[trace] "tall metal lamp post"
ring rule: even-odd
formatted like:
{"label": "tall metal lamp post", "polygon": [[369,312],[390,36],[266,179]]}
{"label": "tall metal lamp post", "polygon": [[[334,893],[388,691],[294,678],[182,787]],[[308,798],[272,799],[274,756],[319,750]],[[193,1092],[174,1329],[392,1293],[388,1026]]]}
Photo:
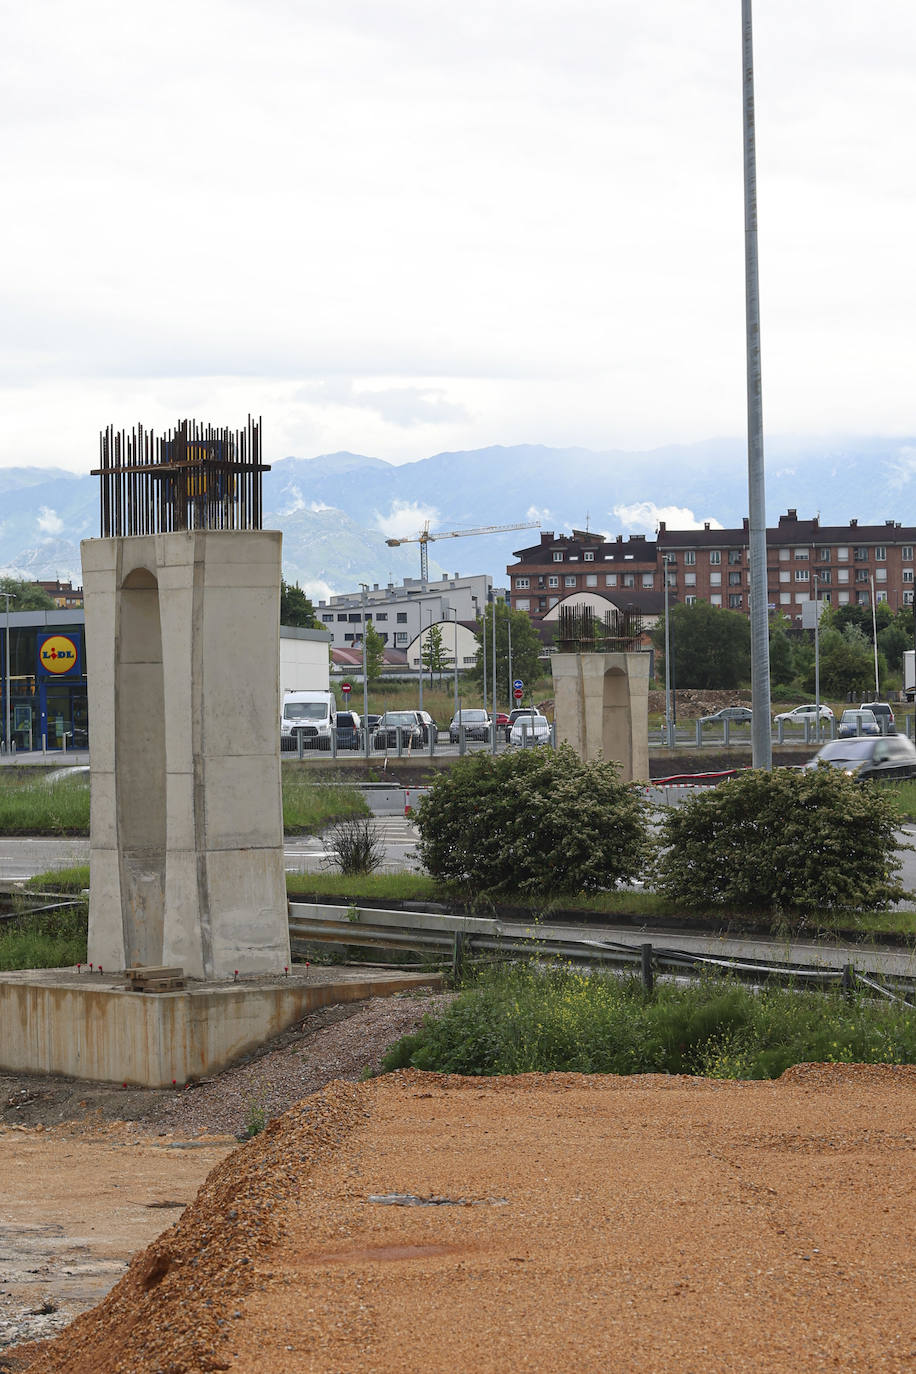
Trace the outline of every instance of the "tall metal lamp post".
{"label": "tall metal lamp post", "polygon": [[367,638],[366,632],[367,624],[367,602],[369,583],[359,583],[363,593],[362,604],[362,660],[363,682],[363,723],[365,731],[365,751],[367,758],[369,753],[368,701]]}
{"label": "tall metal lamp post", "polygon": [[664,595],[665,637],[665,727],[666,745],[670,747],[672,742],[671,698],[670,647],[669,588],[668,572],[669,555],[663,554]]}
{"label": "tall metal lamp post", "polygon": [[8,592],[0,592],[6,598],[5,633],[5,721],[4,748],[8,754],[11,750],[11,687],[10,664],[10,601],[16,598],[15,594]]}
{"label": "tall metal lamp post", "polygon": [[456,606],[453,610],[455,621],[454,654],[454,706],[455,716],[457,717],[459,709],[458,680],[458,611]]}

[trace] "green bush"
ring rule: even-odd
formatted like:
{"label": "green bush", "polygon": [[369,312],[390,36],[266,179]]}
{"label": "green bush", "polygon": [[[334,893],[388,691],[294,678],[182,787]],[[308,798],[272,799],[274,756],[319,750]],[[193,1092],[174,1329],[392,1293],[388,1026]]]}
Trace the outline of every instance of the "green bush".
{"label": "green bush", "polygon": [[665,816],[661,832],[661,853],[655,876],[656,889],[667,898],[688,907],[712,910],[723,907],[774,914],[830,914],[881,909],[907,896],[900,883],[896,807],[875,785],[856,782],[826,765],[813,770],[752,770],[698,795]]}
{"label": "green bush", "polygon": [[916,1026],[910,1006],[793,988],[756,991],[724,979],[703,979],[686,986],[659,982],[649,995],[638,980],[607,973],[531,965],[509,965],[487,970],[436,1018],[427,1018],[419,1030],[393,1045],[382,1060],[383,1073],[408,1066],[437,1072],[484,1076],[530,1072],[632,1073],[685,1073],[717,1078],[774,1079],[795,1063],[813,1062],[913,1063],[916,1059]]}
{"label": "green bush", "polygon": [[427,871],[441,881],[488,893],[546,894],[607,889],[641,876],[649,854],[648,810],[641,789],[621,783],[615,763],[583,763],[571,748],[563,746],[554,751],[546,748],[507,753],[496,757],[482,752],[464,757],[448,774],[438,775],[415,815],[421,836],[417,853]]}

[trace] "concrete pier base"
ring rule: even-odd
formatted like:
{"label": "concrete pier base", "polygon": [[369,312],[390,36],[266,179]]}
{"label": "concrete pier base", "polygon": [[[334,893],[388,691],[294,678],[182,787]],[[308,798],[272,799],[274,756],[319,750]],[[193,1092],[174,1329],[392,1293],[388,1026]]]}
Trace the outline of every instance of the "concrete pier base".
{"label": "concrete pier base", "polygon": [[617,761],[620,765],[622,779],[647,781],[649,777],[648,740],[648,690],[650,655],[644,652],[618,653],[556,653],[550,661],[555,691],[555,715],[558,741],[569,743],[584,761]]}
{"label": "concrete pier base", "polygon": [[72,1078],[158,1088],[179,1086],[221,1070],[323,1005],[392,995],[413,988],[442,986],[442,975],[354,969],[309,969],[293,966],[288,977],[263,977],[202,983],[175,992],[149,993],[127,991],[124,978],[65,969],[18,971],[0,974],[0,1072],[61,1074]]}

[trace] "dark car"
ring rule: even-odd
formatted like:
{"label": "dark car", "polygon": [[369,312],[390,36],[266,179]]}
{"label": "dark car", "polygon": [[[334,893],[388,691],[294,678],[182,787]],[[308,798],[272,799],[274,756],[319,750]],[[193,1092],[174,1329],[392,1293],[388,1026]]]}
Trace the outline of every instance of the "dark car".
{"label": "dark car", "polygon": [[378,714],[369,713],[365,716],[365,720],[364,722],[370,731],[376,730],[382,717]]}
{"label": "dark car", "polygon": [[750,723],[752,719],[752,710],[744,706],[731,706],[722,708],[712,714],[700,717],[700,723],[704,724],[728,721],[732,723]]}
{"label": "dark car", "polygon": [[361,743],[360,718],[356,712],[348,711],[337,711],[336,716],[336,741],[338,750],[343,749],[358,749]]}
{"label": "dark car", "polygon": [[804,766],[807,770],[822,764],[841,770],[857,780],[868,779],[890,781],[916,776],[916,746],[904,735],[873,737],[853,737],[828,743]]}
{"label": "dark car", "polygon": [[385,712],[380,718],[374,737],[375,748],[397,748],[400,742],[401,747],[417,748],[423,744],[423,730],[417,719],[418,712],[411,710]]}
{"label": "dark car", "polygon": [[488,712],[481,708],[465,708],[458,711],[452,719],[449,726],[449,737],[451,744],[459,741],[459,729],[463,726],[465,739],[489,741],[490,719]]}
{"label": "dark car", "polygon": [[894,713],[889,703],[876,701],[861,703],[859,709],[872,711],[883,734],[893,735],[897,733],[896,729]]}

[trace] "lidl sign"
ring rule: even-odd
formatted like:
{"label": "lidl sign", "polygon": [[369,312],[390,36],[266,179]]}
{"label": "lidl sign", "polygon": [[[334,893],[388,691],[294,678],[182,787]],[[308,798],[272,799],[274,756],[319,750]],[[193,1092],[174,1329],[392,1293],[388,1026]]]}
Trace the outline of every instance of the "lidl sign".
{"label": "lidl sign", "polygon": [[46,672],[52,675],[61,676],[77,669],[79,660],[77,644],[74,639],[59,633],[47,637],[39,643],[38,649],[40,666]]}

